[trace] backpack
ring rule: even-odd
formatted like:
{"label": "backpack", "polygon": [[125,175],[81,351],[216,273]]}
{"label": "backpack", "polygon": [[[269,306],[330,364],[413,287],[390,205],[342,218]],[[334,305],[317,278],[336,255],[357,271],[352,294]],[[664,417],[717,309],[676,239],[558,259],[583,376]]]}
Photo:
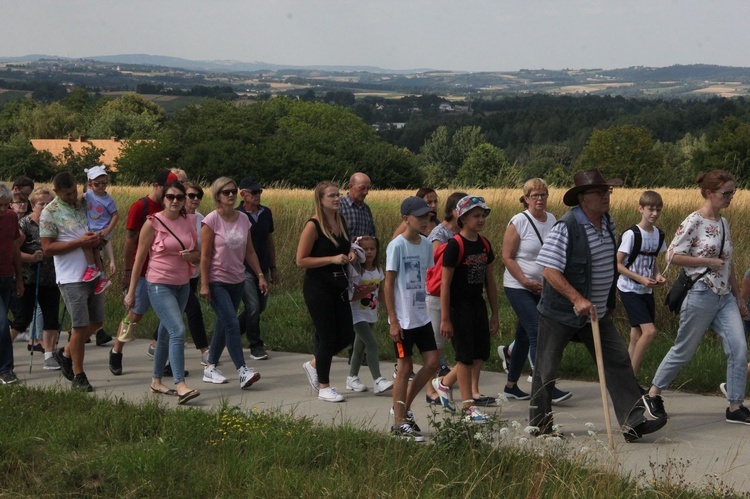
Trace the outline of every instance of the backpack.
{"label": "backpack", "polygon": [[[629,230],[633,232],[634,236],[633,246],[624,265],[628,269],[636,259],[638,255],[651,256],[657,256],[659,251],[662,247],[665,239],[665,233],[657,227],[655,227],[659,235],[659,240],[656,252],[649,252],[641,251],[642,241],[642,234],[637,224],[624,231],[626,232]],[[620,236],[618,243],[618,249],[622,242],[622,236]]]}
{"label": "backpack", "polygon": [[[432,296],[439,297],[441,292],[443,256],[449,242],[445,242],[436,249],[434,255],[434,266],[427,270],[426,279],[426,291]],[[463,257],[464,249],[464,245],[462,237],[457,233],[453,238],[458,244],[458,262],[460,263]],[[483,243],[488,254],[490,250],[489,242],[481,234],[479,237]]]}

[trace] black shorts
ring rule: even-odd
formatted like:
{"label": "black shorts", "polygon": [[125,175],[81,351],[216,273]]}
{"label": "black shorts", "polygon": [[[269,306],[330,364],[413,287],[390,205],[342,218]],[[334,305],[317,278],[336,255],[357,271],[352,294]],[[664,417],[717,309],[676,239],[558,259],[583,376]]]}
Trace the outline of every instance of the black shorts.
{"label": "black shorts", "polygon": [[431,323],[426,324],[416,328],[403,330],[403,340],[400,342],[394,342],[394,349],[397,358],[407,358],[412,356],[413,347],[416,345],[420,353],[438,350],[437,348]]}
{"label": "black shorts", "polygon": [[643,324],[654,323],[655,317],[655,302],[653,293],[646,294],[642,294],[631,292],[624,292],[618,290],[631,327],[638,327]]}
{"label": "black shorts", "polygon": [[480,298],[459,303],[451,307],[450,314],[454,332],[452,342],[454,348],[456,361],[466,365],[472,365],[474,360],[480,360],[485,361],[489,359],[490,349],[490,336],[489,323],[485,300]]}

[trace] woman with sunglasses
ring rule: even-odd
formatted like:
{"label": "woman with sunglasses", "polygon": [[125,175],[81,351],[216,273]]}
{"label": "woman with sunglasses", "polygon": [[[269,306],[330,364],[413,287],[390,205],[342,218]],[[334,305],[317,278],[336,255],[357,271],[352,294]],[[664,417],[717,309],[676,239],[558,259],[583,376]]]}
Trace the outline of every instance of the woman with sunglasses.
{"label": "woman with sunglasses", "polygon": [[[536,263],[536,258],[543,244],[544,239],[556,222],[555,216],[546,210],[549,193],[546,182],[540,178],[532,178],[523,185],[523,195],[519,200],[526,210],[515,215],[509,222],[504,235],[502,249],[503,262],[506,267],[503,278],[504,292],[518,319],[516,326],[514,343],[508,347],[502,345],[498,347],[498,353],[507,369],[508,375],[503,394],[508,398],[523,400],[529,399],[530,395],[519,388],[517,384],[528,355],[533,369],[536,356],[537,334],[539,318],[537,307],[542,291],[542,267]],[[553,403],[559,403],[571,397],[570,393],[554,387],[552,397]]]}
{"label": "woman with sunglasses", "polygon": [[216,209],[207,215],[202,222],[201,237],[203,251],[201,258],[201,282],[200,295],[209,302],[216,315],[215,328],[208,355],[208,365],[204,370],[203,382],[219,384],[226,383],[227,379],[216,367],[225,346],[239,374],[240,389],[247,389],[260,378],[260,374],[246,365],[240,335],[239,321],[237,314],[244,290],[245,261],[259,277],[259,287],[262,293],[267,293],[268,285],[262,272],[252,241],[249,218],[234,209],[238,192],[237,184],[229,177],[220,177],[212,183],[211,190]]}
{"label": "woman with sunglasses", "polygon": [[683,366],[691,360],[709,327],[720,337],[727,357],[727,378],[726,389],[729,406],[726,410],[725,421],[729,423],[750,425],[750,411],[742,404],[746,389],[747,343],[745,338],[742,317],[748,315],[748,310],[740,295],[741,290],[737,280],[732,262],[733,248],[729,224],[720,212],[730,204],[736,191],[733,175],[723,170],[714,170],[698,176],[696,180],[704,200],[703,205],[681,223],[667,251],[668,262],[682,266],[683,270],[695,283],[687,293],[681,306],[679,326],[674,345],[663,359],[653,378],[653,383],[649,391],[650,397],[656,397],[674,381]]}
{"label": "woman with sunglasses", "polygon": [[[162,212],[148,216],[139,234],[139,242],[128,291],[124,301],[127,308],[132,309],[135,305],[135,295],[141,269],[148,257],[146,280],[150,303],[161,322],[155,351],[150,389],[152,393],[177,396],[179,405],[200,396],[199,392],[188,387],[185,382],[184,371],[184,345],[186,329],[182,317],[190,292],[189,282],[200,256],[198,238],[193,215],[187,215],[185,208],[186,190],[181,182],[175,181],[165,185],[163,200],[164,208]],[[171,365],[176,389],[170,389],[161,381],[168,357]]]}

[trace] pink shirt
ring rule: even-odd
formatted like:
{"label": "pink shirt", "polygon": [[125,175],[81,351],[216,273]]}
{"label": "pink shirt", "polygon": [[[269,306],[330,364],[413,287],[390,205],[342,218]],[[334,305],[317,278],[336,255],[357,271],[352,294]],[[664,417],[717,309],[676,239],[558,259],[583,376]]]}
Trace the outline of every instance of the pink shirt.
{"label": "pink shirt", "polygon": [[251,225],[248,217],[238,213],[236,222],[226,222],[216,211],[212,211],[204,219],[202,223],[212,229],[214,233],[213,252],[211,258],[209,282],[218,282],[228,284],[236,284],[244,281],[245,270],[244,263],[248,238]]}
{"label": "pink shirt", "polygon": [[[150,248],[148,267],[146,274],[146,280],[151,283],[178,285],[187,284],[195,271],[195,266],[183,258],[180,253],[183,249],[190,250],[195,249],[198,239],[195,215],[188,214],[187,217],[180,217],[176,220],[170,220],[161,214],[149,216],[154,230],[154,240]],[[170,233],[166,226],[175,234]]]}

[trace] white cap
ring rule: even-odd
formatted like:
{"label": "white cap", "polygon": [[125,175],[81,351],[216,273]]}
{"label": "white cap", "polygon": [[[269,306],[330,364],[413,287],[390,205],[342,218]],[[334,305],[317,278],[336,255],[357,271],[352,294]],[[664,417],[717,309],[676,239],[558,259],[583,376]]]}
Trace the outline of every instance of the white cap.
{"label": "white cap", "polygon": [[108,175],[104,165],[99,165],[93,167],[89,169],[84,169],[84,171],[87,175],[87,179],[91,180],[95,179],[103,175]]}

